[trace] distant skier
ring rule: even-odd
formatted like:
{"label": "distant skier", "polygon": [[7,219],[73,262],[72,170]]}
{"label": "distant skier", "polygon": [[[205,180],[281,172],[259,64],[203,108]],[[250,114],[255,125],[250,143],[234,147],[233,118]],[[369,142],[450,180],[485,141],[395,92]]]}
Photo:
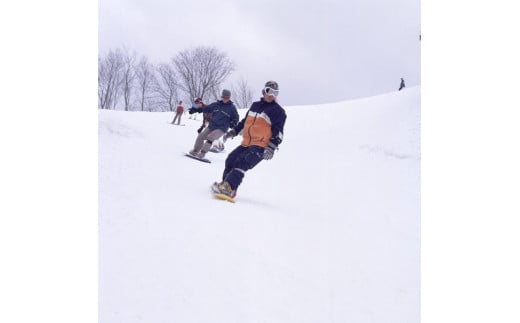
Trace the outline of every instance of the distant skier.
{"label": "distant skier", "polygon": [[232,199],[236,194],[236,192],[243,179],[245,172],[253,168],[263,159],[268,160],[272,159],[275,151],[283,140],[283,131],[286,118],[285,110],[275,101],[279,93],[279,88],[277,82],[273,81],[267,81],[262,91],[263,96],[260,100],[252,104],[245,117],[225,135],[224,140],[231,138],[242,132],[243,139],[241,145],[234,149],[228,156],[225,162],[225,167],[222,178],[220,183],[215,182],[211,187],[214,193],[222,194]]}
{"label": "distant skier", "polygon": [[211,113],[211,119],[207,127],[198,134],[193,149],[188,153],[191,155],[200,159],[203,159],[206,153],[210,150],[212,143],[224,135],[228,129],[233,127],[237,124],[239,117],[237,110],[234,104],[230,99],[231,93],[229,90],[224,89],[222,92],[222,99],[202,108],[189,108],[189,114],[200,113]]}
{"label": "distant skier", "polygon": [[183,102],[181,101],[180,100],[176,109],[176,114],[172,122],[170,123],[175,124],[176,119],[177,121],[177,125],[180,125],[182,114],[183,116],[184,111]]}
{"label": "distant skier", "polygon": [[400,84],[399,91],[401,91],[404,87],[405,89],[405,83],[403,78],[401,78],[401,83]]}

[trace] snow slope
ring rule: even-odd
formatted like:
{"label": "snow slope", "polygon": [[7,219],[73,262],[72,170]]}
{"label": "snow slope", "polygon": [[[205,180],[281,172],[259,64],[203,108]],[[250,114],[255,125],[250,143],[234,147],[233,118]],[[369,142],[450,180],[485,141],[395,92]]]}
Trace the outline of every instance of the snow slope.
{"label": "snow slope", "polygon": [[[210,198],[209,185],[221,177],[226,154],[207,154],[214,163],[206,164],[182,156],[192,147],[200,122],[183,117],[184,127],[170,125],[173,114],[111,111],[99,111],[99,314],[101,323],[162,322],[299,322],[366,322],[403,323],[420,322],[420,87],[412,87],[402,91],[364,99],[317,106],[285,106],[288,115],[283,142],[272,160],[262,162],[246,175],[234,204]],[[227,153],[240,143],[241,136],[225,144]]]}

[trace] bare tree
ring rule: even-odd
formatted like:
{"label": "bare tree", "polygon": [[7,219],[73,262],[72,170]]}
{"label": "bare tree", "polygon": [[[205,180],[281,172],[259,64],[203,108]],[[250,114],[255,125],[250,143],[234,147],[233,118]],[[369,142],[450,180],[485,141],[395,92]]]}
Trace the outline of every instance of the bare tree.
{"label": "bare tree", "polygon": [[107,106],[107,90],[108,92],[107,85],[107,73],[108,75],[107,67],[105,64],[104,60],[99,56],[98,57],[98,109],[105,109]]}
{"label": "bare tree", "polygon": [[217,90],[223,82],[231,73],[234,69],[234,64],[225,53],[221,52],[214,47],[205,47],[201,46],[193,49],[185,50],[176,55],[172,60],[178,74],[181,88],[184,91],[192,98],[199,97],[204,98],[205,95],[209,95],[211,91]]}
{"label": "bare tree", "polygon": [[123,66],[123,56],[120,50],[118,49],[115,51],[110,51],[105,58],[98,57],[98,108],[103,109],[115,109],[115,107],[119,98],[120,91],[119,90],[121,82],[121,73]]}
{"label": "bare tree", "polygon": [[208,102],[213,102],[219,100],[221,97],[221,87],[219,86],[217,87],[213,87],[209,89],[208,89],[207,93],[206,98]]}
{"label": "bare tree", "polygon": [[170,111],[174,111],[174,109],[178,100],[178,86],[175,72],[174,68],[171,64],[167,64],[163,63],[158,66],[157,70],[158,74],[156,86],[155,90],[158,95],[158,104],[162,110]]}
{"label": "bare tree", "polygon": [[131,98],[134,87],[134,82],[136,78],[136,71],[135,64],[137,55],[135,51],[131,52],[126,48],[123,49],[123,62],[121,86],[123,94],[124,106],[125,111],[130,111]]}
{"label": "bare tree", "polygon": [[150,111],[153,109],[153,89],[155,88],[156,80],[154,73],[154,66],[150,63],[146,57],[142,57],[136,69],[137,81],[137,90],[138,104],[141,111],[145,111],[145,108]]}
{"label": "bare tree", "polygon": [[246,79],[242,78],[237,81],[237,82],[233,87],[232,91],[232,95],[233,101],[237,107],[237,108],[242,109],[248,109],[253,101],[253,92]]}

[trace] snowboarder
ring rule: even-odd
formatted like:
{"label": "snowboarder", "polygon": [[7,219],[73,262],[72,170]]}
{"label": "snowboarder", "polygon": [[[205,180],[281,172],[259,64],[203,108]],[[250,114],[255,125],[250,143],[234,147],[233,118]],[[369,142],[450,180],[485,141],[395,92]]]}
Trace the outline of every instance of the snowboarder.
{"label": "snowboarder", "polygon": [[398,91],[401,91],[404,87],[405,89],[405,83],[403,78],[401,78],[401,81],[400,86]]}
{"label": "snowboarder", "polygon": [[275,101],[279,93],[279,88],[277,82],[273,81],[267,81],[262,91],[263,97],[258,101],[252,104],[245,117],[225,135],[224,140],[234,137],[241,132],[243,137],[242,143],[229,154],[225,162],[225,167],[221,183],[215,182],[211,187],[213,192],[230,198],[234,198],[237,190],[243,179],[245,172],[255,167],[260,161],[272,159],[275,151],[283,140],[283,131],[286,118],[286,111]]}
{"label": "snowboarder", "polygon": [[176,119],[177,121],[177,125],[180,125],[182,115],[184,112],[183,102],[181,101],[180,100],[176,109],[176,114],[171,124],[175,124]]}
{"label": "snowboarder", "polygon": [[189,114],[200,113],[211,113],[211,119],[207,127],[198,134],[193,149],[188,153],[191,155],[200,159],[203,159],[206,153],[210,150],[212,143],[224,135],[228,129],[233,127],[237,124],[239,117],[237,110],[234,104],[230,99],[232,93],[228,90],[224,89],[222,92],[222,99],[202,108],[193,108],[189,109]]}
{"label": "snowboarder", "polygon": [[225,147],[223,142],[222,139],[218,139],[220,140],[215,141],[210,149],[211,152],[219,153],[224,151]]}
{"label": "snowboarder", "polygon": [[[201,108],[205,106],[201,98],[197,97],[198,98],[195,98],[193,103],[192,104],[192,108]],[[189,119],[192,119],[197,120],[196,118],[197,114],[190,114]]]}
{"label": "snowboarder", "polygon": [[[203,118],[201,127],[198,128],[197,131],[199,133],[208,125],[211,119],[211,113],[209,112],[203,112]],[[202,106],[205,106],[203,103]]]}

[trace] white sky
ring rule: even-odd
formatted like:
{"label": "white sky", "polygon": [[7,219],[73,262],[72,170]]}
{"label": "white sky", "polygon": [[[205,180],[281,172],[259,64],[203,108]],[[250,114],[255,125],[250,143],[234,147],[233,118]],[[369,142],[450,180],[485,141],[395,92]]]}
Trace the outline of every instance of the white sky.
{"label": "white sky", "polygon": [[400,77],[404,78],[407,86],[420,84],[420,0],[352,0],[347,2],[342,0],[308,1],[268,0],[260,2],[249,2],[238,0],[218,1],[202,0],[198,1],[186,0],[169,1],[163,0],[138,1],[134,0],[99,0],[99,53],[104,54],[109,50],[124,46],[136,50],[138,54],[147,56],[154,62],[165,62],[181,50],[197,46],[214,46],[227,53],[236,64],[237,69],[223,86],[229,86],[236,78],[245,77],[258,95],[265,81],[273,79],[279,83],[281,91],[279,101],[287,105],[325,103],[395,91],[399,87]]}

